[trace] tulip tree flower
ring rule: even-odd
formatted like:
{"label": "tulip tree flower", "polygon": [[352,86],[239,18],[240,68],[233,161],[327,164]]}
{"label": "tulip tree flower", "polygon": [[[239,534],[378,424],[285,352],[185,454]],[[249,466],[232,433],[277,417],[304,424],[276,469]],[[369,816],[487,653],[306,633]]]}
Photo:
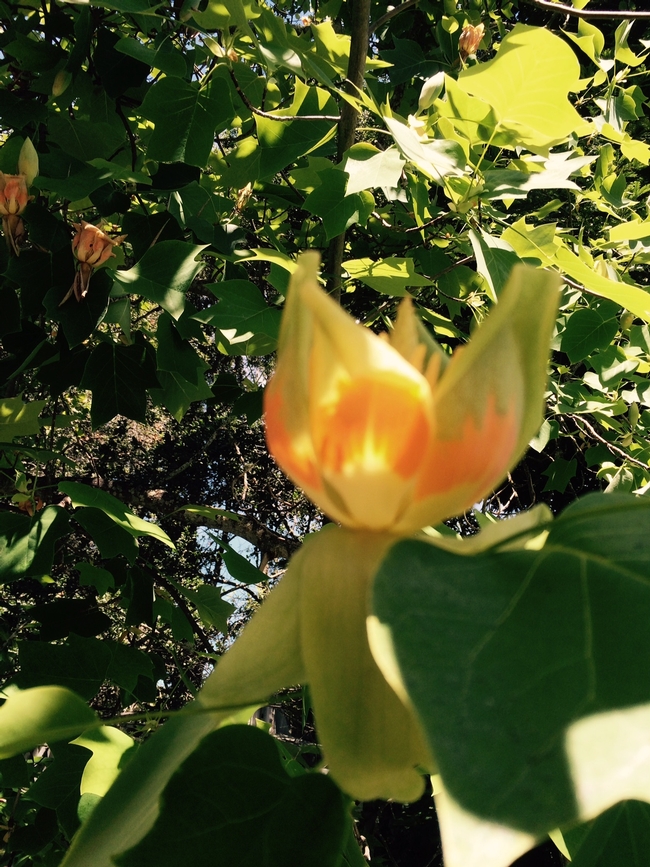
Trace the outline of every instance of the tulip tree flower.
{"label": "tulip tree flower", "polygon": [[19,246],[25,235],[24,224],[21,215],[27,205],[34,197],[29,195],[28,189],[38,173],[38,156],[30,139],[26,139],[20,151],[18,162],[18,174],[13,175],[0,172],[0,214],[2,218],[2,226],[9,250],[19,256]]}
{"label": "tulip tree flower", "polygon": [[475,55],[485,34],[485,27],[483,22],[476,26],[469,24],[465,25],[459,37],[459,52],[463,62],[469,57]]}
{"label": "tulip tree flower", "polygon": [[373,655],[372,617],[368,608],[373,578],[393,542],[468,509],[495,487],[519,459],[541,423],[549,344],[558,304],[558,277],[526,266],[516,266],[494,309],[464,347],[447,356],[423,330],[408,299],[402,302],[393,331],[381,337],[353,321],[318,285],[318,255],[305,253],[292,276],[281,329],[277,367],[264,395],[268,447],[284,471],[336,522],[310,537],[291,561],[284,577],[206,682],[198,702],[210,708],[261,703],[284,686],[309,684],[323,757],[338,785],[356,799],[416,800],[424,790],[423,773],[435,771],[435,763],[408,697],[399,685],[399,674],[379,667]]}
{"label": "tulip tree flower", "polygon": [[126,235],[115,238],[111,237],[97,226],[82,220],[80,224],[72,223],[77,232],[72,241],[72,252],[78,262],[78,266],[72,286],[58,306],[62,306],[73,294],[78,303],[87,295],[89,284],[93,271],[115,255],[112,251],[112,247],[119,244],[125,239]]}

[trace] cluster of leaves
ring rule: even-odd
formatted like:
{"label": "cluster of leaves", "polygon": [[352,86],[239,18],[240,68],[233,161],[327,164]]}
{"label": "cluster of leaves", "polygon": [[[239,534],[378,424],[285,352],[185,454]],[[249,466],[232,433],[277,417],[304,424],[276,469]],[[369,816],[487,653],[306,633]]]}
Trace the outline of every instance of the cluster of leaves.
{"label": "cluster of leaves", "polygon": [[[544,500],[556,511],[588,489],[643,493],[650,489],[650,304],[646,290],[650,265],[647,33],[639,24],[554,17],[521,3],[424,1],[388,16],[383,5],[329,0],[317,9],[291,2],[105,0],[82,3],[1,2],[0,172],[13,175],[24,139],[33,141],[40,159],[19,256],[1,249],[0,451],[3,504],[0,520],[2,675],[7,701],[1,730],[4,848],[9,863],[53,866],[138,748],[144,782],[166,747],[147,748],[149,731],[189,700],[305,533],[320,526],[321,516],[278,475],[266,453],[259,418],[286,289],[299,250],[320,248],[329,286],[364,325],[383,331],[405,293],[446,352],[463,343],[497,297],[518,260],[559,271],[567,281],[555,340],[546,419],[529,456],[478,513],[453,525],[464,532]],[[196,842],[193,862],[231,861],[245,839],[252,860],[326,865],[363,863],[346,800],[328,778],[307,772],[314,762],[302,720],[276,745],[253,728],[224,727],[181,756],[170,747],[169,782],[157,822],[135,811],[131,831],[95,850],[95,864],[176,864]],[[477,692],[471,709],[446,706],[446,669],[422,686],[421,713],[431,724],[437,755],[459,799],[474,791],[471,807],[536,834],[581,817],[542,775],[539,738],[556,746],[573,713],[565,709],[541,735],[524,724],[541,713],[536,704],[517,705],[520,766],[503,763],[513,744],[487,750],[481,732],[511,728],[483,717],[489,701]],[[412,617],[462,571],[455,559],[422,566],[416,542],[387,564],[376,604],[388,620]],[[92,277],[86,298],[66,298],[77,268],[70,242],[81,218],[127,238]],[[550,652],[569,654],[581,630],[567,619],[561,641],[541,640],[530,669],[554,671]],[[503,806],[484,790],[503,774],[517,775],[527,762],[538,768]],[[462,27],[482,21],[487,29],[476,60],[459,55]],[[507,647],[485,663],[519,697],[527,670],[507,674]],[[418,654],[426,638],[408,629],[402,654],[418,695]],[[612,689],[591,697],[590,711],[648,700],[644,693],[622,697]],[[621,629],[632,630],[645,609],[641,599],[622,591]],[[519,562],[495,573],[489,599],[501,599],[524,567]],[[412,560],[413,587],[393,600],[390,570]],[[468,677],[463,647],[438,653],[456,678]],[[469,584],[493,563],[462,559]],[[613,654],[618,633],[603,628],[601,657]],[[492,610],[478,587],[468,593],[478,613]],[[606,537],[603,519],[594,517],[587,536]],[[515,635],[531,628],[523,614],[509,623]],[[593,849],[574,831],[575,851]],[[556,569],[550,553],[539,576]]]}

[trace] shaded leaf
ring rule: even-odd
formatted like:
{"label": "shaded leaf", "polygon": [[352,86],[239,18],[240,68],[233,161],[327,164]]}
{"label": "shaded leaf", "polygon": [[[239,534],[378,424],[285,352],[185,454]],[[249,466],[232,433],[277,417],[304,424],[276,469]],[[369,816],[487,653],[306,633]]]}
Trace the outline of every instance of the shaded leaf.
{"label": "shaded leaf", "polygon": [[192,863],[200,867],[212,867],[216,860],[245,865],[268,864],[290,864],[296,867],[336,867],[347,830],[344,798],[332,781],[320,773],[291,778],[286,774],[273,738],[250,726],[228,726],[206,737],[174,775],[163,792],[161,813],[149,834],[136,847],[114,859],[120,867],[174,867],[186,856],[191,838]]}

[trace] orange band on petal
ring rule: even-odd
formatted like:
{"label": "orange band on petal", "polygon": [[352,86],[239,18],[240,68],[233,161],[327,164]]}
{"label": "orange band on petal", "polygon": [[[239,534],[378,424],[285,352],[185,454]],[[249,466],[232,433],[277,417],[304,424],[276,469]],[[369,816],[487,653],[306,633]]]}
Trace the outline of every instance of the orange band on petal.
{"label": "orange band on petal", "polygon": [[303,487],[317,490],[321,488],[321,479],[312,457],[310,441],[300,442],[301,435],[296,436],[288,427],[285,421],[290,418],[291,408],[284,399],[281,386],[278,382],[277,372],[265,390],[264,407],[267,445],[270,452],[280,466],[294,482]]}
{"label": "orange band on petal", "polygon": [[423,467],[415,499],[420,500],[432,495],[445,493],[455,488],[465,487],[477,497],[483,496],[497,484],[511,466],[519,435],[519,419],[515,407],[512,403],[506,414],[499,414],[494,397],[490,395],[481,427],[477,426],[474,416],[470,414],[466,417],[461,438],[454,440],[436,440]]}
{"label": "orange band on petal", "polygon": [[386,377],[378,378],[363,377],[342,385],[337,401],[318,409],[313,423],[315,446],[320,464],[327,472],[350,474],[360,471],[364,473],[391,471],[407,480],[415,475],[427,452],[432,426],[422,395],[422,389],[415,383],[407,380],[393,381]]}

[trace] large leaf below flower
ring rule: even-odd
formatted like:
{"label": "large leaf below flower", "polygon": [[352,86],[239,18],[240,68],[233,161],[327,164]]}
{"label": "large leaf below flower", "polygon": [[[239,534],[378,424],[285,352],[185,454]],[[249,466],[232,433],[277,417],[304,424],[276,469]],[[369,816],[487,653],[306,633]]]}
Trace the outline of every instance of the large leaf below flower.
{"label": "large leaf below flower", "polygon": [[[395,546],[378,573],[373,596],[376,616],[389,630],[393,648],[379,660],[387,676],[394,676],[397,662],[407,692],[425,728],[449,794],[469,814],[540,837],[557,826],[594,817],[622,798],[650,799],[650,686],[647,676],[650,654],[647,624],[650,617],[650,540],[647,533],[650,501],[629,496],[593,495],[573,505],[533,544],[514,551],[511,542],[476,556],[456,556],[422,541],[405,541]],[[494,865],[511,863],[506,855]]]}

